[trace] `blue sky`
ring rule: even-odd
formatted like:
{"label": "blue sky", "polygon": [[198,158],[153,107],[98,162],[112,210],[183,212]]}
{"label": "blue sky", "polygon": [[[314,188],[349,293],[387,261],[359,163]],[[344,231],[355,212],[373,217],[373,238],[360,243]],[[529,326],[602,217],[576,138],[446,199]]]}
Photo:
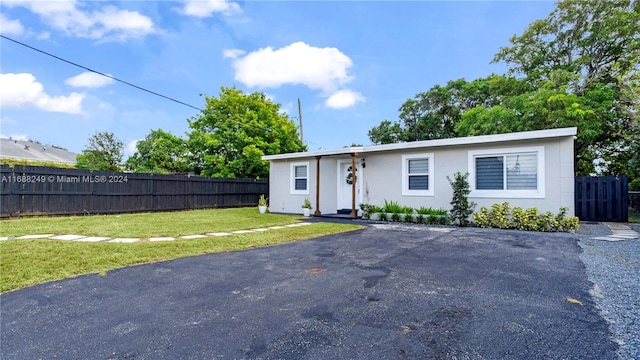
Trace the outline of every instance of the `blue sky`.
{"label": "blue sky", "polygon": [[[220,87],[234,86],[246,92],[262,91],[298,121],[297,99],[301,98],[304,138],[310,150],[339,148],[354,143],[369,145],[368,130],[385,119],[396,120],[401,103],[437,84],[460,78],[471,80],[507,70],[504,64],[490,64],[494,54],[515,34],[521,34],[532,21],[545,18],[553,9],[556,3],[548,1],[240,1],[21,1],[3,0],[0,4],[0,34],[73,62],[200,108],[204,107],[204,96],[219,96]],[[127,146],[127,155],[131,154],[136,140],[144,138],[152,129],[162,129],[183,137],[189,130],[187,119],[198,114],[197,110],[133,88],[44,55],[4,39],[0,39],[0,136],[18,139],[31,139],[80,153],[87,143],[87,138],[96,132],[111,131]]]}

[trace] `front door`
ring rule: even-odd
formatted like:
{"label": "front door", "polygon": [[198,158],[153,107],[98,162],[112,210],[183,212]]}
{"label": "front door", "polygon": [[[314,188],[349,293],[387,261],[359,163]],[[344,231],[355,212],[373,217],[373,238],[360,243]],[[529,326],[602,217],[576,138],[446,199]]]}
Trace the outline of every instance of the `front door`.
{"label": "front door", "polygon": [[361,174],[361,170],[356,164],[356,170],[354,173],[352,166],[352,160],[345,161],[339,162],[338,189],[338,209],[351,209],[352,205],[352,185],[355,180],[356,184],[356,209],[359,207],[360,187],[361,181],[356,174]]}

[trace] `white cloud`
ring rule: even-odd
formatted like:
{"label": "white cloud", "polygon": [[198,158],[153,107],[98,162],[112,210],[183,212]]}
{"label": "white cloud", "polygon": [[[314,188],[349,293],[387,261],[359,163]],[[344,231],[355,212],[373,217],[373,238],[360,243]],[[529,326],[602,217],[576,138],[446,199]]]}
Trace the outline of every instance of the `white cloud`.
{"label": "white cloud", "polygon": [[114,82],[114,80],[108,77],[92,72],[85,72],[65,80],[65,83],[69,85],[74,87],[97,88],[105,86],[110,84]]}
{"label": "white cloud", "polygon": [[241,53],[237,50],[226,50],[225,54],[236,54],[232,64],[235,71],[235,79],[249,87],[276,88],[285,84],[297,84],[304,85],[312,89],[322,90],[326,94],[330,94],[353,79],[346,71],[353,65],[351,59],[336,48],[320,48],[310,46],[303,42],[297,42],[276,50],[270,47],[263,48],[240,57]]}
{"label": "white cloud", "polygon": [[0,12],[0,33],[7,35],[19,35],[24,32],[24,28],[22,24],[19,20],[11,20],[7,18],[2,14]]}
{"label": "white cloud", "polygon": [[226,0],[184,0],[184,8],[177,9],[177,11],[185,15],[197,17],[201,18],[210,17],[215,13],[221,13],[225,15],[230,15],[234,13],[241,13],[241,8],[237,3]]}
{"label": "white cloud", "polygon": [[338,91],[333,94],[326,100],[325,105],[330,108],[339,109],[347,108],[352,106],[359,102],[364,102],[365,98],[359,93],[347,89],[343,89]]}
{"label": "white cloud", "polygon": [[0,74],[0,106],[3,108],[18,108],[29,105],[34,106],[44,111],[77,114],[81,113],[81,105],[85,95],[74,92],[66,96],[51,96],[44,92],[44,87],[32,74],[26,73],[21,73],[17,74],[11,73]]}
{"label": "white cloud", "polygon": [[245,51],[238,49],[227,49],[223,50],[223,58],[227,58],[236,59],[240,56],[246,53],[245,52]]}
{"label": "white cloud", "polygon": [[126,145],[124,151],[125,155],[130,156],[137,152],[137,143],[143,139],[138,139],[130,142]]}
{"label": "white cloud", "polygon": [[111,4],[94,11],[83,11],[80,7],[84,6],[73,0],[45,1],[34,1],[12,0],[3,2],[7,6],[22,6],[39,15],[43,22],[56,29],[77,37],[106,40],[122,40],[132,37],[139,37],[158,32],[151,19],[135,11],[124,10],[118,9]]}

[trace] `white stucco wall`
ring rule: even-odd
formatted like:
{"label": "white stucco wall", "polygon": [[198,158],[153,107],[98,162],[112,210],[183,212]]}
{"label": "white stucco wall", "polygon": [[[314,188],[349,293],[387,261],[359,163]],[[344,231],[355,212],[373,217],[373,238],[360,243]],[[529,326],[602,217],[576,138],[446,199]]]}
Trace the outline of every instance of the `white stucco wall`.
{"label": "white stucco wall", "polygon": [[[538,198],[479,197],[470,196],[470,200],[478,204],[476,211],[482,206],[489,207],[494,203],[508,201],[511,205],[525,208],[538,207],[541,212],[550,211],[556,214],[561,206],[566,206],[570,209],[569,214],[574,215],[574,139],[568,136],[564,137],[528,140],[497,142],[485,144],[428,147],[417,149],[358,153],[358,166],[364,157],[365,168],[359,170],[361,190],[358,201],[382,206],[385,200],[393,200],[404,206],[450,209],[452,189],[447,179],[457,172],[465,173],[469,171],[469,151],[544,147],[544,197]],[[316,185],[316,159],[312,157],[287,160],[270,160],[270,211],[281,213],[301,213],[301,206],[305,197],[309,197],[315,209]],[[412,196],[402,195],[402,155],[419,153],[432,153],[433,181],[433,196]],[[320,161],[321,167],[320,211],[324,214],[337,213],[338,181],[343,181],[342,177],[338,177],[338,162],[350,159],[349,155],[322,156]],[[291,162],[308,162],[309,167],[308,195],[290,194]]]}

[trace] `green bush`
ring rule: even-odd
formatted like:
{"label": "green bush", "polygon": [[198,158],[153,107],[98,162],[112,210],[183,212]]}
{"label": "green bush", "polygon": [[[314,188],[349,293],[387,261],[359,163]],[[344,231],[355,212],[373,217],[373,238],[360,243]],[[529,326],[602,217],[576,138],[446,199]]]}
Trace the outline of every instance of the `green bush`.
{"label": "green bush", "polygon": [[412,214],[414,213],[414,209],[411,207],[407,206],[403,206],[401,207],[400,208],[400,212],[404,214]]}
{"label": "green bush", "polygon": [[399,204],[398,202],[384,200],[383,212],[388,213],[395,214],[393,213],[398,214],[402,212],[402,208]]}
{"label": "green bush", "polygon": [[576,231],[579,227],[579,219],[574,216],[566,218],[568,207],[561,207],[559,212],[555,215],[548,211],[541,215],[538,208],[533,208],[523,209],[519,207],[511,208],[508,202],[493,204],[490,210],[485,207],[481,207],[480,211],[473,214],[473,221],[478,227],[488,228],[492,227],[496,228],[524,230],[531,231],[548,231],[552,232],[559,231]]}
{"label": "green bush", "polygon": [[510,206],[508,202],[504,202],[500,204],[496,203],[492,205],[491,210],[491,226],[497,228],[506,229],[510,228],[510,222],[509,218],[511,210]]}

